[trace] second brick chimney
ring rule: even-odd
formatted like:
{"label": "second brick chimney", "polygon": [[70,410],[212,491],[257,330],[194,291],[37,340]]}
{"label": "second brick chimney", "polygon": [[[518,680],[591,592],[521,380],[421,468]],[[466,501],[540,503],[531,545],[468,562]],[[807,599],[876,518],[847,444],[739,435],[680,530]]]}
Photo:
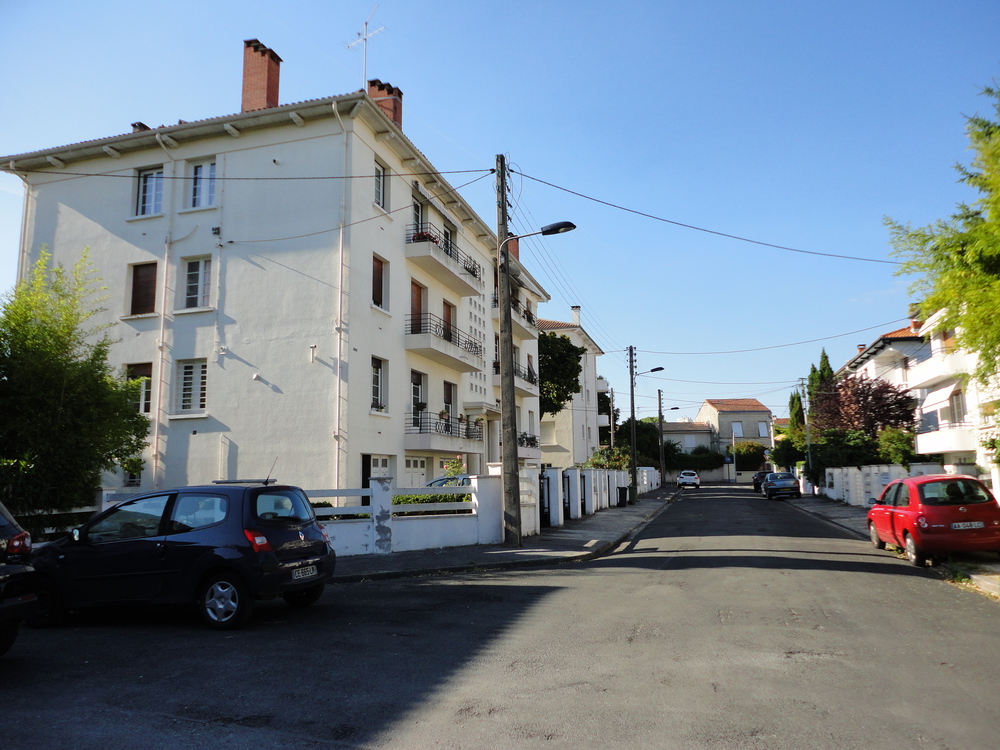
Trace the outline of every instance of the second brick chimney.
{"label": "second brick chimney", "polygon": [[262,44],[256,39],[245,40],[242,95],[242,112],[278,107],[280,64],[282,60],[276,53]]}
{"label": "second brick chimney", "polygon": [[368,94],[393,122],[401,129],[402,125],[402,101],[403,93],[400,89],[384,83],[377,79],[368,80]]}

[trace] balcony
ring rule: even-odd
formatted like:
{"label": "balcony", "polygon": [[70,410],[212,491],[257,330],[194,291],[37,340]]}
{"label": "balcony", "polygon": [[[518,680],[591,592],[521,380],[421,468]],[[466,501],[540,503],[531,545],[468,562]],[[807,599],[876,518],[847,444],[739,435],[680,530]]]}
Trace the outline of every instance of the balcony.
{"label": "balcony", "polygon": [[608,380],[602,376],[598,376],[596,380],[596,393],[608,393],[610,390],[610,386]]}
{"label": "balcony", "polygon": [[959,375],[969,372],[976,367],[972,357],[964,352],[955,351],[948,353],[939,353],[911,364],[906,378],[910,389],[925,389],[934,388],[950,379],[955,379]]}
{"label": "balcony", "polygon": [[425,412],[408,414],[404,437],[405,450],[424,451],[464,452],[478,453],[483,451],[483,424],[467,419],[461,419],[451,416],[443,418],[438,415]]}
{"label": "balcony", "polygon": [[921,454],[952,453],[960,452],[967,453],[975,453],[979,446],[979,442],[976,429],[969,423],[928,420],[918,428],[916,439],[916,451]]}
{"label": "balcony", "polygon": [[[521,365],[515,363],[514,368],[514,385],[516,394],[523,396],[536,397],[539,395],[538,383],[538,375],[534,371],[523,368]],[[493,364],[494,375],[493,384],[496,388],[501,388],[500,371],[500,362],[495,360]]]}
{"label": "balcony", "polygon": [[479,295],[483,290],[483,270],[481,265],[470,256],[460,251],[454,241],[446,238],[439,228],[428,222],[418,224],[412,224],[407,227],[405,256],[409,260],[432,275],[447,287],[460,296]]}
{"label": "balcony", "polygon": [[518,458],[528,460],[537,460],[541,458],[541,442],[539,436],[524,432],[518,433],[517,443],[518,445]]}
{"label": "balcony", "polygon": [[481,371],[484,367],[482,343],[459,330],[456,326],[447,322],[443,319],[431,314],[406,316],[406,333],[405,344],[406,350],[461,372]]}
{"label": "balcony", "polygon": [[[520,302],[515,300],[511,305],[511,317],[513,334],[521,339],[538,339],[538,326],[537,317]],[[493,319],[499,321],[499,304],[498,297],[495,292],[492,299]]]}

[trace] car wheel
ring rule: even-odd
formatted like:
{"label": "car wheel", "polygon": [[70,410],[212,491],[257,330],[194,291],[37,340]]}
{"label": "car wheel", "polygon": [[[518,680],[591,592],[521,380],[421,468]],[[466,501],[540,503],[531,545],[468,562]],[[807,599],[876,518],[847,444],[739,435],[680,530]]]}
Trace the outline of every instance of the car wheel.
{"label": "car wheel", "polygon": [[238,574],[228,571],[212,574],[203,584],[198,599],[200,612],[203,619],[210,627],[220,630],[235,629],[245,624],[253,611],[254,601],[244,581]]}
{"label": "car wheel", "polygon": [[43,580],[37,586],[35,591],[38,601],[34,609],[26,616],[25,621],[31,628],[48,628],[62,626],[68,618],[68,610],[55,582],[51,580]]}
{"label": "car wheel", "polygon": [[765,493],[765,497],[767,500],[771,500],[772,499],[772,495],[769,491]]}
{"label": "car wheel", "polygon": [[910,564],[919,567],[924,567],[927,559],[917,546],[911,534],[906,534],[904,542],[904,548],[906,556]]}
{"label": "car wheel", "polygon": [[874,523],[869,523],[869,535],[872,544],[875,549],[882,550],[886,548],[886,543],[879,538],[879,537]]}
{"label": "car wheel", "polygon": [[0,656],[3,656],[11,647],[15,641],[18,633],[19,621],[14,620],[8,621],[0,621]]}
{"label": "car wheel", "polygon": [[282,597],[288,604],[294,607],[305,607],[314,604],[321,596],[325,589],[325,584],[319,584],[308,588],[284,593]]}

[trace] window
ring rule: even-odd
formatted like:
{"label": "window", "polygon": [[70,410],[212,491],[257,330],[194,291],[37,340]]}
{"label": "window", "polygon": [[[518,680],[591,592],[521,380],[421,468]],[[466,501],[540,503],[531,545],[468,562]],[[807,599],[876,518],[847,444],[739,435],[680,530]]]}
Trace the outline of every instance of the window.
{"label": "window", "polygon": [[443,387],[443,392],[444,410],[449,418],[455,416],[454,405],[454,399],[457,388],[455,384],[448,382],[444,382]]}
{"label": "window", "polygon": [[215,202],[215,189],[216,167],[215,160],[192,165],[191,177],[190,207],[195,208],[213,206]]}
{"label": "window", "polygon": [[758,429],[758,437],[765,438],[769,437],[768,424],[766,421],[760,421],[757,423]]}
{"label": "window", "polygon": [[152,363],[141,363],[137,364],[126,365],[126,376],[129,381],[140,381],[138,394],[133,404],[138,412],[147,414],[151,412],[151,393]]}
{"label": "window", "polygon": [[411,369],[411,390],[412,422],[413,426],[419,427],[421,419],[421,413],[425,410],[427,405],[424,399],[424,375],[417,371]]}
{"label": "window", "polygon": [[949,405],[952,424],[961,424],[965,422],[966,416],[966,412],[964,395],[962,391],[956,391],[949,397]]}
{"label": "window", "polygon": [[155,312],[157,263],[147,263],[131,265],[131,297],[129,311],[130,315],[148,314]]}
{"label": "window", "polygon": [[372,392],[371,411],[384,412],[388,409],[385,404],[384,389],[385,361],[373,356],[372,361]]}
{"label": "window", "polygon": [[388,199],[387,168],[376,161],[374,167],[375,172],[374,177],[374,193],[373,200],[375,204],[385,209],[388,209]]}
{"label": "window", "polygon": [[224,496],[205,494],[179,494],[170,517],[167,533],[182,533],[216,524],[224,521],[228,510],[228,499]]}
{"label": "window", "polygon": [[211,296],[211,258],[200,258],[198,259],[186,259],[182,260],[185,275],[184,284],[184,309],[209,307]]}
{"label": "window", "polygon": [[414,199],[412,205],[412,222],[414,226],[414,231],[417,232],[421,231],[423,222],[424,211],[423,210],[423,204],[418,201],[419,200]]}
{"label": "window", "polygon": [[204,412],[206,407],[207,367],[207,360],[193,360],[179,361],[177,365],[178,382],[177,389],[177,412],[182,413],[195,413]]}
{"label": "window", "polygon": [[100,520],[90,525],[87,531],[89,541],[94,544],[119,541],[130,539],[154,537],[158,535],[161,520],[169,495],[142,498],[121,505]]}
{"label": "window", "polygon": [[139,171],[136,197],[135,216],[141,216],[154,215],[162,213],[163,174],[163,166]]}
{"label": "window", "polygon": [[379,308],[386,309],[386,303],[387,299],[386,288],[388,264],[377,256],[373,256],[372,289],[372,303]]}
{"label": "window", "polygon": [[736,437],[743,438],[743,426],[741,421],[733,421],[732,424],[732,433],[734,438]]}

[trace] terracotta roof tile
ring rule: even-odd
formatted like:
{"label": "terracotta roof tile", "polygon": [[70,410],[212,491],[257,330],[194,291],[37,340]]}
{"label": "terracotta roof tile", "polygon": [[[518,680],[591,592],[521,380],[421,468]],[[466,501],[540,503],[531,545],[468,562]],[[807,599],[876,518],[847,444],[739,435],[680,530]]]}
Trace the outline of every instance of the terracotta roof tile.
{"label": "terracotta roof tile", "polygon": [[770,409],[756,399],[748,398],[746,399],[706,399],[706,403],[710,405],[720,412],[766,412],[770,413]]}

